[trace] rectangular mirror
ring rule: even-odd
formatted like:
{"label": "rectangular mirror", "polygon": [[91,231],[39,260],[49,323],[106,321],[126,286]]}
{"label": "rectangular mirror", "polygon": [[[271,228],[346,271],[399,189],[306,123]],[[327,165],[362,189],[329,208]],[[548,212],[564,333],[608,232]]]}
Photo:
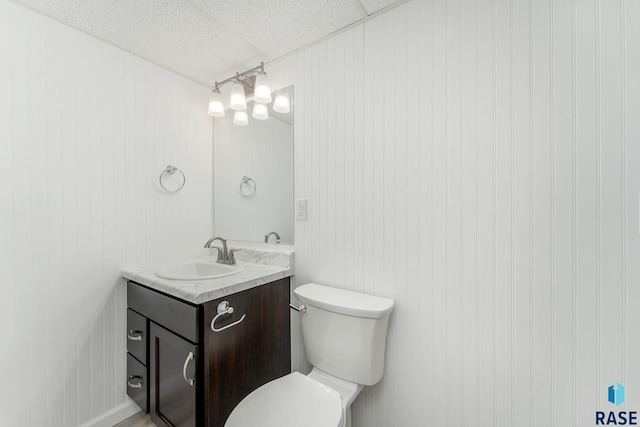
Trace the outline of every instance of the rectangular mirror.
{"label": "rectangular mirror", "polygon": [[[214,119],[214,148],[213,152],[214,192],[214,234],[231,240],[235,240],[264,243],[266,235],[275,231],[280,237],[280,243],[294,245],[293,204],[293,89],[291,85],[288,89],[291,108],[290,113],[277,113],[269,104],[269,118],[265,120],[257,120],[252,117],[254,102],[249,102],[247,109],[249,124],[244,126],[233,124],[234,110],[227,110],[225,117]],[[276,235],[269,237],[269,243],[276,243]]]}

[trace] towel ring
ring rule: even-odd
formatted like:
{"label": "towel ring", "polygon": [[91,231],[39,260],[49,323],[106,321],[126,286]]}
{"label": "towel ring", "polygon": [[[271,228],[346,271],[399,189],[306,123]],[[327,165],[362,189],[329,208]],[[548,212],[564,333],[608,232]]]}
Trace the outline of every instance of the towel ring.
{"label": "towel ring", "polygon": [[[162,188],[166,191],[170,193],[174,193],[178,191],[183,188],[186,182],[186,178],[184,173],[179,169],[172,165],[167,165],[165,169],[161,174],[159,179],[159,183]],[[163,183],[163,179],[167,174],[172,175],[177,172],[182,175],[182,184],[177,188],[172,190],[167,188]]]}
{"label": "towel ring", "polygon": [[[257,186],[255,182],[251,177],[243,176],[239,186],[239,191],[242,197],[249,198],[253,196],[257,190]],[[245,186],[249,188],[245,190]]]}

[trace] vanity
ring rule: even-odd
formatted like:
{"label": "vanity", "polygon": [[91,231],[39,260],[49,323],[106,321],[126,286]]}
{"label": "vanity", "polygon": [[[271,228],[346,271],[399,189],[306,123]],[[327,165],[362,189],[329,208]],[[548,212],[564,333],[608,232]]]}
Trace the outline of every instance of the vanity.
{"label": "vanity", "polygon": [[[291,372],[290,291],[290,277],[293,273],[294,248],[284,249],[277,244],[294,245],[293,203],[293,114],[278,113],[270,107],[271,120],[255,120],[248,126],[235,126],[232,114],[214,120],[214,233],[243,242],[242,250],[236,254],[223,243],[224,261],[238,260],[237,265],[242,271],[205,280],[201,273],[216,275],[222,264],[215,262],[216,251],[211,250],[201,259],[178,265],[123,269],[122,275],[127,281],[127,392],[142,410],[149,413],[154,423],[159,426],[191,427],[196,426],[223,427],[230,413],[243,398],[264,384]],[[293,87],[284,89],[293,97]],[[204,247],[209,247],[214,239],[210,239]],[[191,272],[199,276],[185,278]]]}
{"label": "vanity", "polygon": [[241,273],[216,279],[183,281],[162,279],[156,276],[153,269],[135,268],[125,269],[122,274],[127,280],[127,392],[143,411],[148,412],[157,426],[201,426],[222,427],[234,407],[253,390],[268,382],[291,372],[290,323],[289,301],[293,254],[259,253],[250,249],[243,249],[245,259],[253,257],[253,262],[238,262]]}

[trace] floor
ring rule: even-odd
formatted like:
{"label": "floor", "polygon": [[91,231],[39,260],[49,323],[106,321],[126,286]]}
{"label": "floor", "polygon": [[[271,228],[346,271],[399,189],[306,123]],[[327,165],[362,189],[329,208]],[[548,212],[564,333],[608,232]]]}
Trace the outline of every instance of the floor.
{"label": "floor", "polygon": [[142,412],[139,412],[121,422],[115,425],[114,427],[156,427],[154,423],[151,420],[149,415]]}

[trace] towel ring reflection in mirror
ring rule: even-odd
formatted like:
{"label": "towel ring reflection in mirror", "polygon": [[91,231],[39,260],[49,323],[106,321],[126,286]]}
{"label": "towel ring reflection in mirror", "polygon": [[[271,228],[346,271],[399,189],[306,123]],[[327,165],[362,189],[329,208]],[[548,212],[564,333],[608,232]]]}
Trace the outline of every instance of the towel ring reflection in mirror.
{"label": "towel ring reflection in mirror", "polygon": [[253,196],[257,190],[257,186],[255,182],[251,177],[243,176],[239,185],[239,191],[242,197],[249,198]]}
{"label": "towel ring reflection in mirror", "polygon": [[[162,188],[166,191],[170,193],[174,193],[178,191],[183,188],[186,182],[186,178],[184,173],[179,169],[172,165],[167,165],[165,169],[161,174],[159,179],[159,183]],[[166,187],[163,181],[167,176],[171,176],[175,174],[177,171],[182,177],[182,182],[177,188],[171,189]]]}

